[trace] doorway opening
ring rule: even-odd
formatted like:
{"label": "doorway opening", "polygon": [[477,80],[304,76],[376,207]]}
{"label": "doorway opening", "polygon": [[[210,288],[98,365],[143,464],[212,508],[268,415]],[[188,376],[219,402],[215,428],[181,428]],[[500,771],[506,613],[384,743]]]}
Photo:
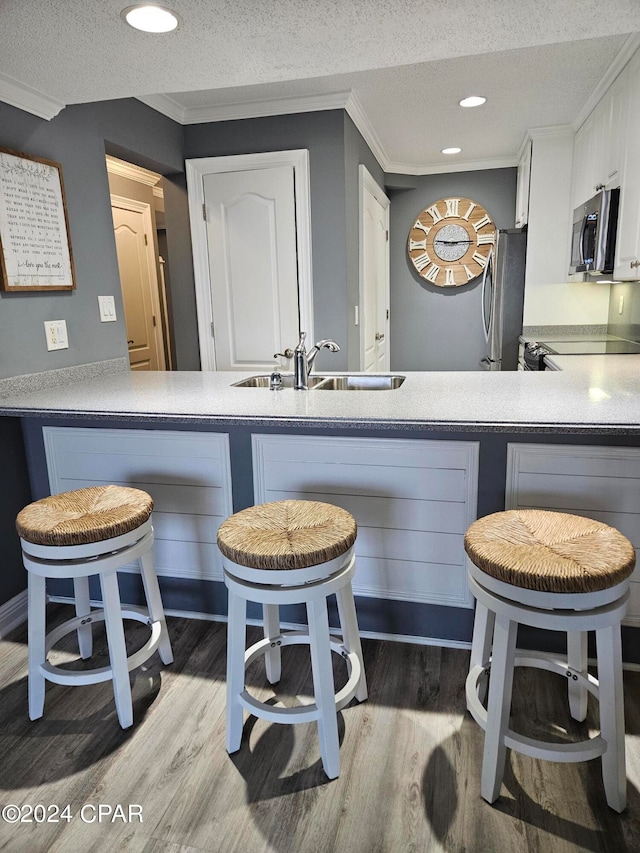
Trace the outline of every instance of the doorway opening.
{"label": "doorway opening", "polygon": [[130,366],[131,370],[174,370],[170,331],[166,273],[166,234],[164,218],[164,197],[161,175],[117,158],[107,155],[106,160],[111,200],[111,205],[125,319]]}

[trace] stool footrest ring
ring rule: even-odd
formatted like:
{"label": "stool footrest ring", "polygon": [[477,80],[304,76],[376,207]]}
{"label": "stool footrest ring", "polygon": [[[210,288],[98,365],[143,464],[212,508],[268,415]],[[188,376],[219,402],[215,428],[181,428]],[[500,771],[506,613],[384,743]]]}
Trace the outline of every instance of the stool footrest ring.
{"label": "stool footrest ring", "polygon": [[[287,707],[279,707],[257,700],[245,690],[239,694],[240,704],[253,715],[277,723],[299,723],[317,721],[320,715],[316,703],[303,706]],[[348,679],[344,686],[335,694],[336,712],[345,707],[355,695],[358,689],[362,674],[362,669],[356,652],[349,652],[338,638],[332,637],[330,643],[331,650],[343,657],[347,664]],[[269,650],[274,642],[281,646],[309,644],[309,634],[303,631],[290,631],[275,637],[262,639],[247,649],[245,653],[245,668]]]}
{"label": "stool footrest ring", "polygon": [[[85,685],[99,683],[112,679],[113,675],[111,665],[91,669],[71,671],[45,661],[39,666],[43,676],[49,681],[63,685]],[[162,627],[159,621],[151,623],[146,609],[133,606],[122,608],[122,619],[130,619],[147,624],[151,630],[151,635],[145,644],[127,659],[127,668],[130,672],[142,664],[157,650],[161,639]],[[61,624],[46,636],[45,653],[46,655],[59,639],[86,624],[89,619],[91,623],[105,620],[104,610],[96,609],[86,615],[72,618]]]}
{"label": "stool footrest ring", "polygon": [[[608,745],[600,735],[578,742],[560,743],[541,741],[519,734],[508,728],[503,738],[505,745],[516,752],[540,759],[568,763],[587,761],[603,755]],[[476,722],[486,731],[487,710],[480,700],[478,687],[480,679],[487,674],[489,667],[475,665],[469,671],[465,686],[467,707]],[[547,670],[562,675],[567,675],[568,669],[566,662],[543,653],[528,652],[522,655],[515,655],[514,666],[528,666]],[[592,675],[584,676],[570,669],[570,674],[594,695],[598,697],[598,682]]]}

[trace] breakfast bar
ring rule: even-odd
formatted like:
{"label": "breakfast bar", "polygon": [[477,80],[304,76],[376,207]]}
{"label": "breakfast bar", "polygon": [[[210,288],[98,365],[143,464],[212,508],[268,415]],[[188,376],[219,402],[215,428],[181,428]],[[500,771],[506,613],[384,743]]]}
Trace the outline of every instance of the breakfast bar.
{"label": "breakfast bar", "polygon": [[[590,515],[620,528],[637,547],[640,541],[640,401],[637,378],[640,356],[557,356],[557,371],[524,373],[406,372],[400,386],[386,390],[325,390],[321,381],[306,391],[237,386],[252,374],[216,372],[134,372],[115,362],[100,366],[97,376],[70,376],[63,371],[10,380],[2,390],[1,414],[21,420],[33,497],[108,482],[144,488],[155,497],[157,568],[167,611],[207,618],[226,618],[226,597],[215,539],[218,526],[230,513],[259,502],[290,497],[323,500],[344,507],[358,519],[358,569],[354,585],[362,633],[447,645],[469,645],[474,604],[467,588],[467,559],[462,546],[464,531],[475,518],[506,508],[536,507]],[[624,651],[629,659],[640,657],[632,626],[640,624],[640,576],[634,575]],[[137,577],[132,572],[122,583],[136,599]],[[333,381],[328,388],[350,386]]]}

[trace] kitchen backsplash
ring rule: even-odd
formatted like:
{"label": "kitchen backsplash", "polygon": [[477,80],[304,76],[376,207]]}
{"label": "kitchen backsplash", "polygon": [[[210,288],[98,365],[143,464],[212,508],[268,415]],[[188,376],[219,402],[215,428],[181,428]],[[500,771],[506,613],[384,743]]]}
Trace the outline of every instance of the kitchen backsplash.
{"label": "kitchen backsplash", "polygon": [[608,332],[622,338],[640,342],[640,282],[620,282],[610,285],[610,293],[608,323]]}

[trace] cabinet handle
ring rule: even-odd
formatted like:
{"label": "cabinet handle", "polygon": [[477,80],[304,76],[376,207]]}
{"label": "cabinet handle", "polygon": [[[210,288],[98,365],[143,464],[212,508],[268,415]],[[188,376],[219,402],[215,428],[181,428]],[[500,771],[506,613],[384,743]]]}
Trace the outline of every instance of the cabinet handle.
{"label": "cabinet handle", "polygon": [[640,260],[638,260],[630,262],[630,268],[632,269],[640,267]]}
{"label": "cabinet handle", "polygon": [[385,336],[383,333],[377,332],[375,334],[375,340],[380,342],[383,341],[384,341]]}

